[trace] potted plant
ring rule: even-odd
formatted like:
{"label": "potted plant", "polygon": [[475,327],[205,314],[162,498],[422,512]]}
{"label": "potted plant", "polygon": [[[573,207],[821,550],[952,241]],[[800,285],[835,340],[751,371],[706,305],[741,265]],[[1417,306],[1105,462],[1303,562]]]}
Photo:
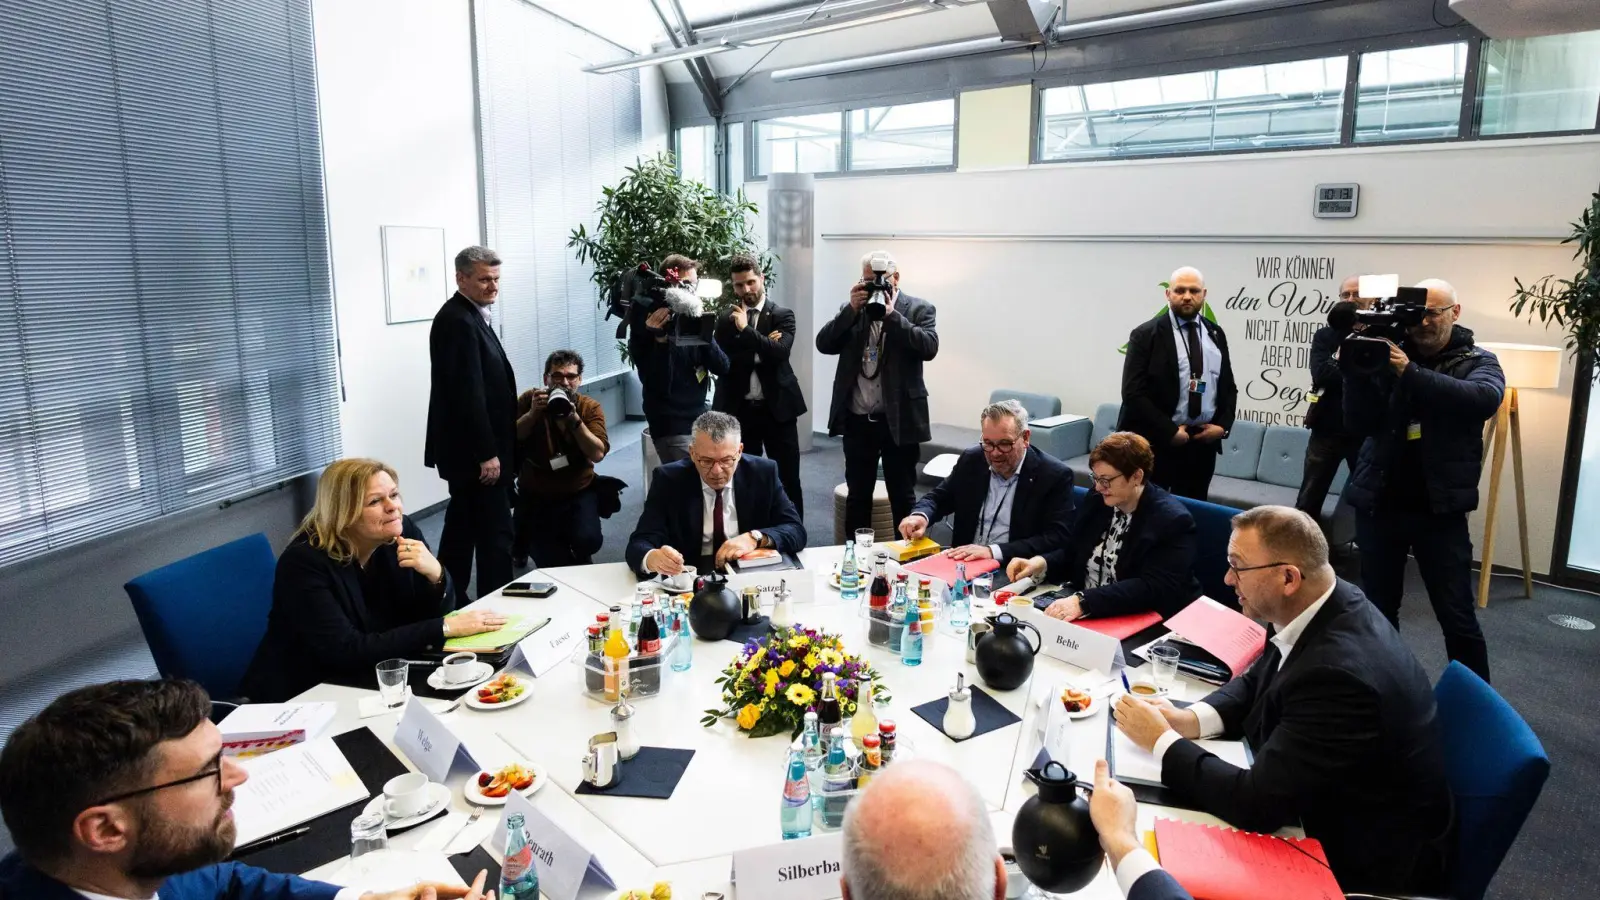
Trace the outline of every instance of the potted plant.
{"label": "potted plant", "polygon": [[[1576,245],[1574,257],[1582,262],[1582,269],[1570,279],[1548,275],[1526,286],[1518,278],[1511,306],[1514,314],[1532,319],[1536,314],[1541,323],[1553,323],[1566,329],[1566,347],[1579,361],[1596,359],[1600,349],[1600,192],[1596,192],[1576,223],[1572,224],[1573,233],[1562,242]],[[1600,366],[1596,366],[1594,375],[1600,378]]]}
{"label": "potted plant", "polygon": [[[572,230],[568,243],[581,263],[589,264],[599,307],[608,308],[612,299],[620,295],[623,274],[644,262],[658,268],[665,256],[676,252],[701,262],[700,276],[722,281],[723,294],[707,306],[720,313],[733,302],[727,261],[738,252],[757,255],[769,286],[772,282],[774,256],[758,246],[749,219],[759,212],[758,205],[748,199],[742,189],[730,197],[678,173],[674,156],[665,152],[627,169],[627,174],[618,184],[603,189],[594,230],[580,224]],[[628,358],[625,343],[620,347],[624,360]]]}

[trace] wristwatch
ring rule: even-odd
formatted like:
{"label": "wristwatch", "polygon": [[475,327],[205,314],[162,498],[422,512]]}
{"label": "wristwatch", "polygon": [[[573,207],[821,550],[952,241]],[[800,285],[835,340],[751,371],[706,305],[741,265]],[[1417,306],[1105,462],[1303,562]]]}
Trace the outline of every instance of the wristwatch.
{"label": "wristwatch", "polygon": [[773,543],[769,537],[759,530],[751,530],[749,533],[756,541],[758,548],[766,549],[772,547]]}

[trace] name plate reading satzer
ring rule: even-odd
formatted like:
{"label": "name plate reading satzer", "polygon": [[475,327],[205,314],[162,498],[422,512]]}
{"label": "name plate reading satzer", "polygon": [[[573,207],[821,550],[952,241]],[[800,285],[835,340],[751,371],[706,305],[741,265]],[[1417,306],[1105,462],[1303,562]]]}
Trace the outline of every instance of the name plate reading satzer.
{"label": "name plate reading satzer", "polygon": [[831,832],[740,851],[734,854],[733,869],[738,899],[759,898],[763,900],[832,900],[841,896],[840,880],[842,869],[842,832]]}

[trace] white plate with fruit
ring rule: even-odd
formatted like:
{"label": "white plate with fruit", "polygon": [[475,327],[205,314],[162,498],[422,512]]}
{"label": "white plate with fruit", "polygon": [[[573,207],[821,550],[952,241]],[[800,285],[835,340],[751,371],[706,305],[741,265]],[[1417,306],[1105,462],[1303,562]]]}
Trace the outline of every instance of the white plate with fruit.
{"label": "white plate with fruit", "polygon": [[647,889],[641,888],[619,890],[607,895],[605,900],[672,900],[672,890],[669,882],[661,881]]}
{"label": "white plate with fruit", "polygon": [[477,710],[497,710],[513,706],[528,699],[531,695],[530,685],[521,677],[505,672],[489,682],[474,689],[466,695],[466,705]]}
{"label": "white plate with fruit", "polygon": [[504,805],[513,789],[527,798],[543,787],[548,778],[546,771],[538,765],[526,761],[501,767],[495,770],[483,770],[468,780],[463,790],[464,797],[470,803],[482,806]]}
{"label": "white plate with fruit", "polygon": [[1098,710],[1098,705],[1089,692],[1070,687],[1065,688],[1060,696],[1060,701],[1063,705],[1069,719],[1082,719],[1094,715]]}

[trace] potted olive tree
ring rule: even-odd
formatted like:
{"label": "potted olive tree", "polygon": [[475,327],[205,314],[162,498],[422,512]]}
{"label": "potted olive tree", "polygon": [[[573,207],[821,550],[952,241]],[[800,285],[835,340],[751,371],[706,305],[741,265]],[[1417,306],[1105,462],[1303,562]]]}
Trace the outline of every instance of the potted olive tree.
{"label": "potted olive tree", "polygon": [[[1571,279],[1548,275],[1526,286],[1518,278],[1510,309],[1518,316],[1537,317],[1541,323],[1554,323],[1566,330],[1566,347],[1581,364],[1600,358],[1600,348],[1600,192],[1597,192],[1572,228],[1574,232],[1562,242],[1576,245],[1575,257],[1583,266]],[[1600,364],[1594,367],[1594,376],[1600,379]]]}

